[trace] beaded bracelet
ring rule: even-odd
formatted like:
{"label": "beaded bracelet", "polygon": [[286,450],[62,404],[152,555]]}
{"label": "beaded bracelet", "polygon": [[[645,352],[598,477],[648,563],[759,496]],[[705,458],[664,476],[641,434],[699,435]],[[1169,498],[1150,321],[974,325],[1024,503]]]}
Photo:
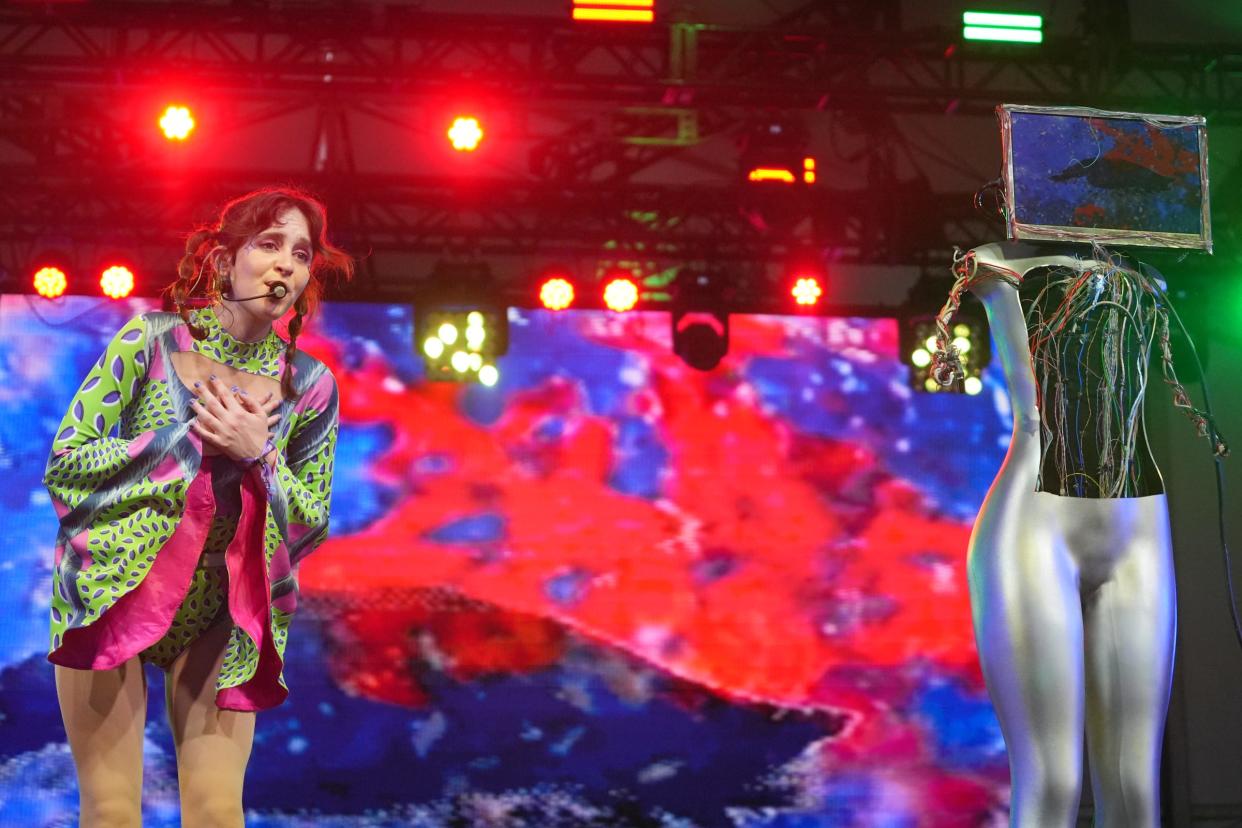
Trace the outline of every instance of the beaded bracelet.
{"label": "beaded bracelet", "polygon": [[268,438],[263,447],[257,456],[252,458],[241,458],[238,462],[248,469],[263,462],[263,460],[268,454],[276,449],[276,447],[272,439]]}

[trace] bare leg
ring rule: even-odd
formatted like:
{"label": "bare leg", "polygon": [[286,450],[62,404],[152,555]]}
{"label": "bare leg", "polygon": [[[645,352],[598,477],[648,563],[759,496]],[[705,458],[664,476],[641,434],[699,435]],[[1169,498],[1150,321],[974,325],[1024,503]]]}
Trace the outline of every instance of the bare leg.
{"label": "bare leg", "polygon": [[1159,772],[1161,744],[1171,682],[1176,625],[1174,576],[1164,497],[1136,498],[1120,505],[1127,511],[1134,507],[1132,532],[1109,579],[1087,598],[1085,616],[1087,691],[1087,732],[1098,825],[1102,828],[1154,828],[1159,825]]}
{"label": "bare leg", "polygon": [[221,622],[207,631],[173,662],[166,680],[167,706],[176,752],[183,824],[197,828],[240,828],[244,825],[242,803],[243,781],[253,741],[255,714],[220,709],[215,706],[216,682],[231,627]]}
{"label": "bare leg", "polygon": [[1003,528],[985,525],[972,542],[969,565],[975,634],[986,683],[1001,725],[1009,757],[1012,785],[1010,823],[1015,828],[1069,828],[1076,820],[1082,769],[1083,687],[1083,633],[1077,567],[1055,532],[1055,520],[1040,507],[1039,494],[1021,493],[1026,508]]}
{"label": "bare leg", "polygon": [[136,656],[115,669],[103,671],[81,670],[55,666],[55,679],[62,716],[78,775],[80,806],[80,826],[86,828],[130,828],[141,825],[142,756],[147,694],[146,680],[139,660]]}

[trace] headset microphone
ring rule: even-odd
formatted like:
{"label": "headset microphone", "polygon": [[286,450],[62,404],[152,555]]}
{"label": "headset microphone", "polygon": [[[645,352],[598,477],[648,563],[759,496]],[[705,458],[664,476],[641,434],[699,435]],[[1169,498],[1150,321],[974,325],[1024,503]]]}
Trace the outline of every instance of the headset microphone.
{"label": "headset microphone", "polygon": [[231,295],[231,289],[228,293],[222,294],[224,298],[232,301],[241,302],[269,298],[283,299],[288,294],[288,289],[283,285],[277,284],[268,293],[242,298],[238,298]]}

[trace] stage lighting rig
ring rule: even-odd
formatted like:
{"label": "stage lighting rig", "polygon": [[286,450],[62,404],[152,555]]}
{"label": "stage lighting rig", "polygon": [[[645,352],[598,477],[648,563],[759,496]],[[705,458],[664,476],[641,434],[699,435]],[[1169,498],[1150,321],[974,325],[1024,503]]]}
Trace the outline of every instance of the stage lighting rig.
{"label": "stage lighting rig", "polygon": [[490,295],[495,289],[488,265],[477,263],[442,263],[438,263],[427,283],[415,296],[414,329],[416,348],[423,357],[428,381],[478,382],[489,387],[495,385],[500,377],[497,361],[508,349],[508,310]]}

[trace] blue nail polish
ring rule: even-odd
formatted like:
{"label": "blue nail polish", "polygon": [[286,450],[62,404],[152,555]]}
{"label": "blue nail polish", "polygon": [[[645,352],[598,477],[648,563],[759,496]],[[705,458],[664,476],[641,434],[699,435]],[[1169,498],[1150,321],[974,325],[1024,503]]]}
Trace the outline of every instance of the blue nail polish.
{"label": "blue nail polish", "polygon": [[217,376],[215,374],[211,374],[209,377],[210,380],[216,380],[217,378]]}
{"label": "blue nail polish", "polygon": [[195,388],[199,388],[202,384],[201,381],[195,381],[193,384]]}
{"label": "blue nail polish", "polygon": [[239,387],[235,385],[233,386],[232,386],[230,390],[235,393],[239,391]]}

